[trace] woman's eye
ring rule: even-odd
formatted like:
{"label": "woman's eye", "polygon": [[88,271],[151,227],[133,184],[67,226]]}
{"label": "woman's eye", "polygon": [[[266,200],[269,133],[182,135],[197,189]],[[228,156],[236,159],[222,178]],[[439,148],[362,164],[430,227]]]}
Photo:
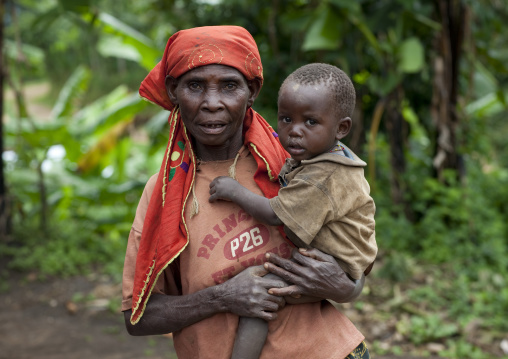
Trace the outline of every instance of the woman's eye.
{"label": "woman's eye", "polygon": [[193,90],[198,90],[200,87],[200,85],[198,84],[199,83],[193,82],[189,84],[189,88]]}
{"label": "woman's eye", "polygon": [[232,83],[228,83],[225,85],[225,89],[228,90],[232,90],[236,89],[236,84]]}

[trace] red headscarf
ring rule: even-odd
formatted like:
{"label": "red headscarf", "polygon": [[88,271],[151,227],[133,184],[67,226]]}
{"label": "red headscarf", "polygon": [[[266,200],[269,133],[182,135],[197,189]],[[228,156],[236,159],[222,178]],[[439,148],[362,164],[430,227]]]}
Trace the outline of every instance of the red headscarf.
{"label": "red headscarf", "polygon": [[[191,142],[178,110],[174,110],[169,117],[169,140],[163,161],[147,211],[137,257],[133,294],[131,323],[135,324],[141,319],[148,300],[159,275],[185,248],[189,240],[184,216],[186,203],[195,179],[196,161]],[[263,80],[262,66],[256,43],[248,31],[243,28],[235,26],[211,26],[178,31],[168,40],[162,60],[148,75],[141,84],[139,92],[142,97],[170,111],[175,108],[166,93],[165,80],[167,75],[177,78],[195,68],[212,64],[226,65],[237,69],[249,80],[256,78]],[[276,133],[261,116],[249,107],[246,112],[243,125],[244,142],[256,161],[258,167],[253,179],[268,199],[277,195],[279,186],[276,180],[281,167],[288,155],[281,146]]]}

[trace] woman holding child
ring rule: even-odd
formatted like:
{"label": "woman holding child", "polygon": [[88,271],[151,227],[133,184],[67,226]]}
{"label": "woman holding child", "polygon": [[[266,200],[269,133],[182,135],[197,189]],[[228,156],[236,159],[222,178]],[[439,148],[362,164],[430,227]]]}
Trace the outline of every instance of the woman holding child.
{"label": "woman holding child", "polygon": [[[133,335],[151,335],[173,333],[175,350],[180,358],[231,358],[239,316],[260,318],[269,322],[269,331],[261,358],[366,358],[368,353],[363,343],[364,337],[347,318],[323,298],[345,303],[358,297],[364,281],[352,282],[333,258],[316,249],[297,252],[285,237],[282,228],[261,224],[232,201],[209,202],[209,184],[216,177],[229,175],[251,191],[268,198],[276,197],[279,189],[277,176],[288,155],[281,146],[273,129],[251,108],[263,82],[262,66],[255,41],[245,29],[233,25],[197,28],[180,31],[169,39],[162,60],[141,83],[140,96],[170,111],[170,138],[160,172],[149,179],[140,201],[129,239],[124,267],[122,308],[129,333]],[[285,305],[285,296],[315,297],[314,301],[295,305]],[[289,286],[282,281],[262,277],[269,271],[282,278]]]}

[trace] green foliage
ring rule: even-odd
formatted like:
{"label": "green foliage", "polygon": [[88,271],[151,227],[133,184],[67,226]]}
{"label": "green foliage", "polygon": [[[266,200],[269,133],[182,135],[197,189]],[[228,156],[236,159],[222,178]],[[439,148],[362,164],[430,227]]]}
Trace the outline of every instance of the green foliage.
{"label": "green foliage", "polygon": [[22,226],[16,226],[16,231],[14,235],[18,242],[24,245],[21,247],[1,245],[2,253],[12,258],[9,262],[9,268],[20,270],[29,270],[43,277],[50,275],[69,276],[89,273],[97,263],[108,263],[103,270],[119,279],[118,269],[122,266],[121,258],[116,253],[126,250],[122,240],[113,236],[103,238],[94,233],[95,223],[79,221],[67,221],[57,222],[44,236],[37,228],[37,224],[25,218]]}
{"label": "green foliage", "polygon": [[490,359],[491,355],[484,352],[479,348],[470,343],[463,339],[459,340],[448,340],[446,343],[447,349],[440,353],[441,357],[456,359],[466,358],[475,359]]}
{"label": "green foliage", "polygon": [[398,322],[398,331],[403,334],[407,334],[413,343],[418,345],[427,342],[433,341],[452,336],[458,332],[457,325],[445,323],[438,315],[431,315],[427,317],[422,317],[414,315],[406,322]]}
{"label": "green foliage", "polygon": [[[130,93],[123,87],[118,87],[115,91],[100,98],[87,106],[83,106],[83,95],[88,89],[91,71],[82,66],[77,68],[60,91],[49,120],[42,121],[31,118],[24,108],[25,118],[18,118],[18,125],[11,121],[7,123],[7,144],[11,149],[7,158],[6,172],[10,184],[9,188],[15,202],[14,225],[16,230],[12,244],[8,244],[2,252],[11,257],[10,265],[16,269],[30,269],[42,275],[71,275],[85,272],[91,269],[92,264],[102,264],[104,270],[118,275],[121,271],[125,241],[131,226],[135,206],[149,175],[156,172],[159,166],[143,159],[143,154],[152,150],[145,144],[136,144],[129,138],[127,129],[136,127],[135,119],[146,105],[138,96]],[[143,121],[150,123],[150,116]]]}
{"label": "green foliage", "polygon": [[448,186],[430,177],[416,179],[415,187],[420,190],[411,194],[411,202],[419,220],[410,224],[402,214],[393,220],[391,214],[380,210],[377,216],[377,233],[381,248],[408,251],[413,255],[434,263],[454,262],[461,266],[470,261],[481,267],[489,267],[505,273],[508,267],[506,210],[504,204],[508,197],[503,185],[506,181],[504,169],[486,175],[481,174],[481,169],[470,167],[469,171],[470,175],[466,184],[453,183],[454,174],[450,173]]}
{"label": "green foliage", "polygon": [[[501,2],[463,0],[471,12],[471,37],[464,46],[458,83],[459,101],[455,109],[459,117],[457,141],[464,164],[464,181],[458,181],[456,172],[445,173],[445,180],[436,180],[433,165],[437,140],[435,124],[432,120],[435,40],[443,24],[432,2],[396,0],[388,2],[369,0],[283,1],[149,1],[141,2],[49,0],[44,1],[21,0],[16,24],[6,27],[5,51],[10,84],[20,87],[35,78],[51,82],[54,90],[50,120],[41,120],[20,101],[6,126],[4,161],[9,191],[15,200],[14,223],[16,239],[0,249],[12,258],[11,268],[34,270],[43,275],[76,274],[86,272],[99,263],[104,271],[120,274],[125,242],[144,183],[159,168],[166,139],[167,112],[149,106],[136,95],[139,83],[160,58],[168,37],[179,29],[204,25],[233,24],[247,27],[258,43],[264,69],[264,86],[254,108],[275,125],[277,90],[287,74],[307,62],[327,62],[343,68],[355,82],[362,140],[370,140],[375,152],[369,166],[376,166],[370,181],[377,208],[376,229],[383,265],[379,275],[399,283],[410,283],[419,274],[415,268],[422,263],[433,278],[427,286],[410,289],[408,298],[432,314],[414,313],[399,323],[399,330],[418,346],[434,341],[447,344],[442,356],[453,358],[488,358],[464,333],[468,324],[481,318],[480,328],[507,331],[502,314],[508,311],[507,273],[508,267],[508,153],[506,147],[508,90],[508,56],[505,26],[508,15]],[[403,119],[405,172],[400,174],[393,169],[388,123],[382,115],[377,134],[369,132],[378,105],[395,94],[401,98],[399,112]],[[392,178],[399,178],[406,203],[395,205],[392,196]],[[403,356],[404,348],[395,344],[390,351]]]}

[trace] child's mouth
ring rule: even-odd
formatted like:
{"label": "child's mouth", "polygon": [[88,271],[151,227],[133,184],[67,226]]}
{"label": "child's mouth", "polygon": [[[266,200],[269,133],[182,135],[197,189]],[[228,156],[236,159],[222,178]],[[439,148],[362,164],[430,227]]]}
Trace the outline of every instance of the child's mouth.
{"label": "child's mouth", "polygon": [[292,156],[297,155],[298,155],[304,152],[305,150],[302,146],[295,144],[291,144],[289,145],[287,150]]}

